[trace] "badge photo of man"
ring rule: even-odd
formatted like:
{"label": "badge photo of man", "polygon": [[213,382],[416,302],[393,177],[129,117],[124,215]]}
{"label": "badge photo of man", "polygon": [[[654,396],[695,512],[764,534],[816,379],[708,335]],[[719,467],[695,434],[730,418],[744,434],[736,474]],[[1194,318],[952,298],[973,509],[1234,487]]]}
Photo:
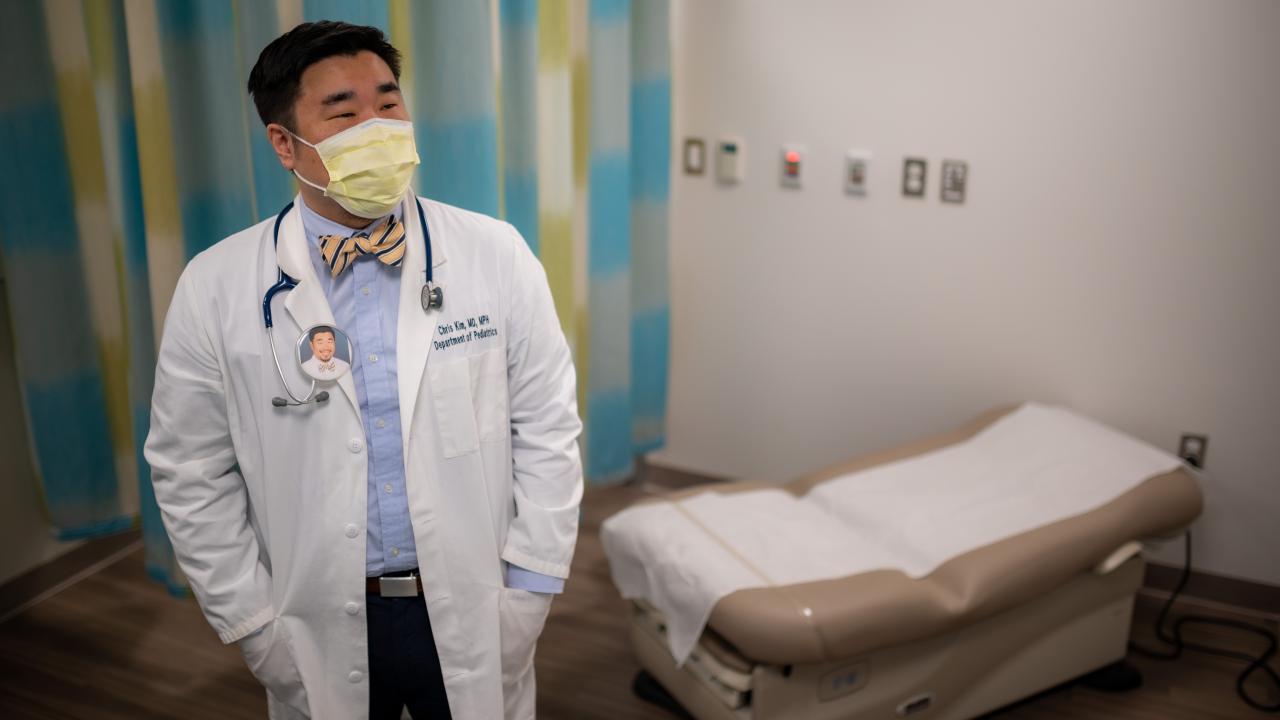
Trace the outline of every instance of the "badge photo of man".
{"label": "badge photo of man", "polygon": [[[564,591],[576,543],[583,484],[575,371],[544,269],[521,234],[508,223],[420,196],[410,186],[419,162],[413,125],[400,88],[400,55],[378,28],[324,21],[300,24],[266,45],[248,76],[248,90],[282,170],[297,180],[298,194],[276,215],[223,239],[191,260],[176,285],[160,342],[146,455],[157,500],[175,555],[208,622],[224,644],[236,643],[265,693],[270,718],[329,720],[423,718],[530,720],[535,714],[534,652],[555,595]],[[335,380],[324,402],[278,403],[289,382],[277,364],[275,338],[298,338],[294,356],[311,377]],[[436,343],[440,329],[484,317],[485,332],[457,333],[458,343]],[[430,283],[448,293],[443,305],[422,301]],[[277,294],[279,277],[296,281]]]}
{"label": "badge photo of man", "polygon": [[[322,381],[332,381],[346,374],[350,367],[349,361],[343,358],[346,350],[339,350],[338,334],[333,327],[321,325],[310,329],[307,335],[308,341],[306,346],[310,352],[310,356],[301,363],[303,370],[314,379]],[[341,346],[346,346],[344,335]]]}

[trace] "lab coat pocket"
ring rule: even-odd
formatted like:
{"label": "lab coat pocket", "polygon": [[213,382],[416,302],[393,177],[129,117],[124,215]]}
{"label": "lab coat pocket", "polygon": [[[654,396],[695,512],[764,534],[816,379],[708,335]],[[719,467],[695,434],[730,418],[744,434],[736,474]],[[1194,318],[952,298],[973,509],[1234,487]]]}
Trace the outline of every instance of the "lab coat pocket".
{"label": "lab coat pocket", "polygon": [[438,430],[444,456],[450,458],[476,451],[479,447],[477,427],[473,406],[468,359],[464,357],[446,362],[428,363],[428,370],[431,386],[431,394],[436,413]]}
{"label": "lab coat pocket", "polygon": [[239,644],[247,665],[257,680],[263,685],[271,699],[301,713],[302,718],[310,716],[307,694],[299,673],[286,625],[276,618],[258,633],[241,639]]}
{"label": "lab coat pocket", "polygon": [[472,395],[480,442],[499,441],[505,439],[510,432],[509,403],[509,389],[507,381],[506,348],[500,347],[468,357]]}
{"label": "lab coat pocket", "polygon": [[534,657],[537,640],[543,629],[551,604],[553,595],[512,588],[503,588],[499,600],[499,621],[501,662],[505,712],[507,720],[518,718],[532,718],[535,705]]}

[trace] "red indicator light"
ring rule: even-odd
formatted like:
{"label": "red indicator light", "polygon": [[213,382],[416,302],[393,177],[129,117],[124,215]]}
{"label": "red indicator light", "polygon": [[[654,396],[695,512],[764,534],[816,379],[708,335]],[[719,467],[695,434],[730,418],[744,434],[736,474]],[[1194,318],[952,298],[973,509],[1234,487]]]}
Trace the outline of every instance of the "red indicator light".
{"label": "red indicator light", "polygon": [[799,163],[800,159],[799,153],[795,151],[788,151],[785,156],[786,162],[791,163]]}

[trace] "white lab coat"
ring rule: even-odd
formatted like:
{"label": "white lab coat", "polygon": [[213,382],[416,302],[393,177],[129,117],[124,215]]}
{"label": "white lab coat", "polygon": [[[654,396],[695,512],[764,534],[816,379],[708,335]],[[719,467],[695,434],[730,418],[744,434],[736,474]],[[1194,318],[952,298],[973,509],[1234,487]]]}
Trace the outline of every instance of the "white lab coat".
{"label": "white lab coat", "polygon": [[[272,717],[361,718],[368,716],[367,632],[364,613],[367,468],[364,431],[351,374],[339,379],[325,404],[276,408],[271,398],[284,395],[263,325],[262,298],[280,268],[300,282],[273,302],[276,349],[291,387],[298,393],[311,384],[292,359],[302,329],[335,321],[314,273],[296,205],[281,222],[278,251],[271,246],[274,217],[222,241],[192,260],[179,281],[167,317],[158,360],[150,434],[145,447],[155,491],[176,555],[209,622],[225,644],[246,637],[262,646],[249,665],[262,664]],[[422,198],[432,243],[435,280],[444,290],[444,308],[426,314],[419,303],[426,257],[416,210],[407,194],[409,241],[402,276],[396,345],[407,494],[427,605],[454,719],[533,716],[531,653],[550,603],[544,596],[504,588],[502,561],[558,578],[567,578],[576,538],[582,482],[573,366],[542,268],[514,228],[502,222]]]}

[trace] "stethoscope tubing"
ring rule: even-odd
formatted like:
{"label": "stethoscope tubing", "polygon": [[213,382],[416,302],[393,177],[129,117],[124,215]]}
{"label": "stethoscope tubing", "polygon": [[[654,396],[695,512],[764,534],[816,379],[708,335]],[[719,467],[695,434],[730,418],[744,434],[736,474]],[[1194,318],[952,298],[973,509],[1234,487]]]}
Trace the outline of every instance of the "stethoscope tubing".
{"label": "stethoscope tubing", "polygon": [[[279,293],[295,289],[299,281],[283,271],[277,260],[277,281],[266,291],[262,303],[263,320],[274,364],[282,384],[292,403],[282,402],[283,398],[273,398],[273,405],[279,407],[290,405],[303,405],[314,401],[321,402],[327,398],[327,393],[316,394],[316,380],[312,379],[306,395],[301,398],[294,394],[283,372],[274,340],[273,323],[271,304],[274,297]],[[415,197],[415,202],[423,236],[425,249],[424,298],[428,297],[428,292],[436,298],[435,304],[429,307],[424,299],[424,311],[439,306],[440,299],[439,290],[433,283],[433,271],[432,250],[429,233],[421,201]],[[280,228],[284,218],[295,205],[291,200],[278,214],[273,225],[272,244],[273,255],[278,253],[278,240]]]}

